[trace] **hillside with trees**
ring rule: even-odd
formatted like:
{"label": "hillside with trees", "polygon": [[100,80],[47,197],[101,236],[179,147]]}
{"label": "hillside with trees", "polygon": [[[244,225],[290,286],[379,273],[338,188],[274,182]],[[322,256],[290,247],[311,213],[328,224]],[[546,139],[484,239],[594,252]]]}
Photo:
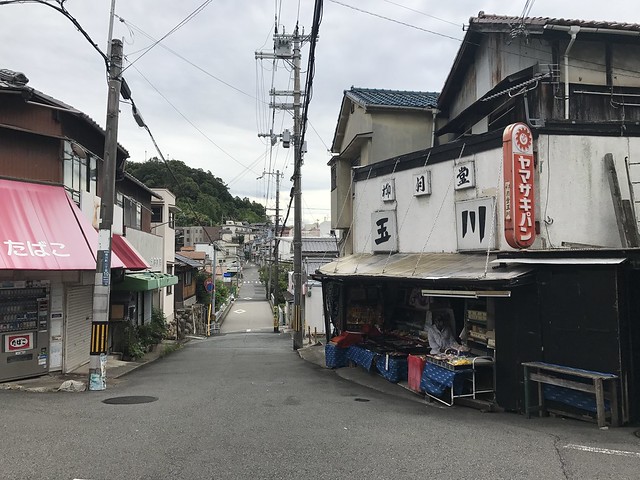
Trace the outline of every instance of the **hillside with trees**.
{"label": "hillside with trees", "polygon": [[127,162],[125,170],[150,188],[166,188],[176,195],[176,204],[183,211],[176,216],[176,226],[203,225],[214,225],[219,224],[224,220],[246,221],[250,223],[266,222],[266,214],[264,206],[245,197],[232,196],[223,180],[215,176],[209,171],[189,167],[184,162],[177,160],[168,160],[167,165],[156,157],[144,162]]}

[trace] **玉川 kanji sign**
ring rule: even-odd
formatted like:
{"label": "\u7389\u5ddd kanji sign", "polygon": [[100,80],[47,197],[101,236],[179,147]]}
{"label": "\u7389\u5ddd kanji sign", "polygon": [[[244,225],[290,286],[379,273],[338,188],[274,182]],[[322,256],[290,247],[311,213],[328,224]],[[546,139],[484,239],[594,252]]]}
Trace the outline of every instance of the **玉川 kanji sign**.
{"label": "\u7389\u5ddd kanji sign", "polygon": [[511,247],[520,249],[530,247],[535,239],[534,168],[533,139],[532,133],[528,126],[523,123],[517,123],[508,126],[504,131],[503,136],[504,199],[504,229],[506,241]]}

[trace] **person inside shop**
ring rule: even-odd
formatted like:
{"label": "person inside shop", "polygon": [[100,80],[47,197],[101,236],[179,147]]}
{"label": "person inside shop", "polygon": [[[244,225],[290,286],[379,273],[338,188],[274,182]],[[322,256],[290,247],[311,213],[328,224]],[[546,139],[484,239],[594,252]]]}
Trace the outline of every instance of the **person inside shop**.
{"label": "person inside shop", "polygon": [[446,312],[435,312],[432,318],[432,324],[428,326],[427,332],[430,349],[431,354],[443,353],[448,349],[454,349],[458,351],[464,351],[468,349],[460,344],[459,344],[453,332],[449,318]]}

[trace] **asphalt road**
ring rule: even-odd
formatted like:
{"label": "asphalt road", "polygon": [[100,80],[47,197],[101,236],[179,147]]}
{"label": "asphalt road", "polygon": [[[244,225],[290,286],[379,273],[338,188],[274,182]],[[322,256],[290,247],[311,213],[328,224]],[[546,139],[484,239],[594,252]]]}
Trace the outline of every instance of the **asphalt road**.
{"label": "asphalt road", "polygon": [[[464,407],[449,408],[396,397],[341,378],[337,373],[306,362],[293,351],[290,335],[254,331],[228,334],[190,342],[182,349],[128,375],[117,385],[100,392],[40,394],[0,390],[0,479],[156,480],[161,479],[346,479],[638,479],[640,470],[640,440],[631,428],[600,430],[591,423],[551,418],[529,420],[513,413],[484,413]],[[125,396],[151,396],[158,400],[142,404],[106,404],[101,401]]]}

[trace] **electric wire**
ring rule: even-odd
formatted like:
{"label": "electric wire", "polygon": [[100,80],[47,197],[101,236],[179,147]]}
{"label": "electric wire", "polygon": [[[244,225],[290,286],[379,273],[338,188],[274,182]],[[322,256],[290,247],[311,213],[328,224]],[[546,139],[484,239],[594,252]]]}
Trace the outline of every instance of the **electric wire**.
{"label": "electric wire", "polygon": [[[216,81],[252,99],[257,100],[256,96],[246,92],[211,73],[206,70],[169,47],[159,42],[160,47],[171,53],[185,62]],[[148,34],[143,30],[124,18],[117,15],[114,16],[122,23],[138,32],[152,41],[157,42],[155,38]]]}
{"label": "electric wire", "polygon": [[203,11],[213,0],[206,0],[186,17],[181,21],[162,37],[156,41],[126,67],[122,71],[123,74],[128,68],[132,66],[156,46],[171,35],[177,31]]}
{"label": "electric wire", "polygon": [[255,173],[251,168],[237,159],[214,141],[203,131],[175,106],[135,65],[134,68],[143,79],[166,101],[178,114],[207,140],[228,157],[240,165],[247,171],[251,171]]}

